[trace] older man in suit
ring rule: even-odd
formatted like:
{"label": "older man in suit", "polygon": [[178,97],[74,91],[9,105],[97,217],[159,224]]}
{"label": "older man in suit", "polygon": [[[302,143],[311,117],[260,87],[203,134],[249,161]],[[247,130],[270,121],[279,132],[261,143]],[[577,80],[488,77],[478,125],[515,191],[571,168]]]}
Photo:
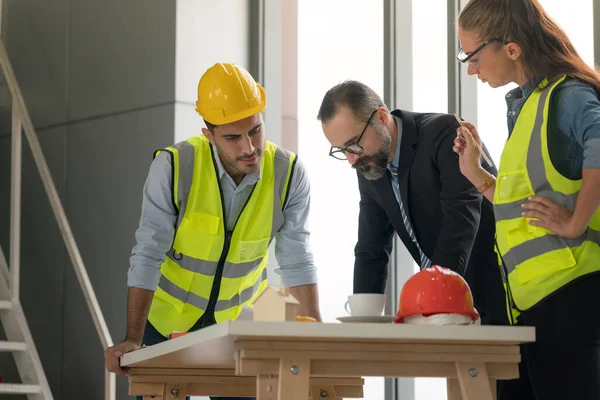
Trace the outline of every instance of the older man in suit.
{"label": "older man in suit", "polygon": [[[508,323],[500,271],[494,249],[495,222],[491,203],[482,201],[482,194],[460,173],[458,157],[453,149],[458,123],[451,114],[416,113],[400,110],[389,111],[379,96],[368,86],[356,81],[347,81],[333,87],[325,94],[318,114],[324,133],[331,145],[330,155],[338,159],[347,160],[357,172],[360,194],[360,207],[358,241],[355,248],[354,293],[381,293],[385,291],[393,233],[397,233],[417,264],[422,268],[434,265],[448,267],[465,277],[472,290],[476,307],[480,313],[482,324],[502,325]],[[497,174],[496,167],[490,167],[489,172]]]}

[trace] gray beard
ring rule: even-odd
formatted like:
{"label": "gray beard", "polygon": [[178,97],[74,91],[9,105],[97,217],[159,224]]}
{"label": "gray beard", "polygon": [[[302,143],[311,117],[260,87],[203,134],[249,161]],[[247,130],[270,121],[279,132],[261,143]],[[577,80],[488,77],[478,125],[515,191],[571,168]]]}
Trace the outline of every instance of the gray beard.
{"label": "gray beard", "polygon": [[[364,177],[368,180],[377,180],[381,178],[386,174],[387,166],[381,166],[376,160],[374,165],[361,165],[363,164],[357,166],[356,163],[353,167]],[[386,159],[386,165],[387,163],[387,157]]]}
{"label": "gray beard", "polygon": [[385,128],[375,125],[377,136],[381,141],[379,149],[373,156],[363,156],[353,164],[353,168],[355,169],[368,180],[377,180],[386,175],[388,160],[391,148],[391,138],[384,129]]}

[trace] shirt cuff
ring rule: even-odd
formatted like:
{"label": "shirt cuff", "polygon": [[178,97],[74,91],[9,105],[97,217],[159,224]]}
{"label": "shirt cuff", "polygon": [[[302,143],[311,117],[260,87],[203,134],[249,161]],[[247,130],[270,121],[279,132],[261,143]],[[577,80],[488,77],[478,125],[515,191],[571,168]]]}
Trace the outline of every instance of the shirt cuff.
{"label": "shirt cuff", "polygon": [[284,268],[276,268],[275,271],[281,278],[282,282],[285,287],[292,287],[304,285],[315,284],[318,282],[317,269],[315,265],[311,264],[296,264],[294,265],[288,265]]}
{"label": "shirt cuff", "polygon": [[134,265],[129,268],[128,272],[128,276],[127,283],[128,287],[134,287],[154,291],[157,289],[161,274],[160,270],[152,266],[138,265]]}
{"label": "shirt cuff", "polygon": [[583,168],[600,168],[600,138],[596,138],[594,139],[590,139],[585,142],[584,155]]}

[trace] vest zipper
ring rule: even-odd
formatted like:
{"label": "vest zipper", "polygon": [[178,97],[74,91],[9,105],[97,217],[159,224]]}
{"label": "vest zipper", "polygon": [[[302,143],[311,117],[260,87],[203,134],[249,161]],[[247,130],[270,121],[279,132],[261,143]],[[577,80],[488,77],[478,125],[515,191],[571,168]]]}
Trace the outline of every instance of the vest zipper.
{"label": "vest zipper", "polygon": [[226,235],[223,249],[217,268],[215,275],[207,308],[203,316],[201,324],[201,328],[216,324],[216,320],[214,314],[217,300],[219,295],[225,261],[229,250],[233,233],[228,231]]}
{"label": "vest zipper", "polygon": [[[224,266],[229,250],[233,233],[241,215],[245,209],[252,196],[257,184],[255,184],[244,205],[240,211],[235,223],[232,231],[227,231],[227,222],[225,216],[225,209],[223,193],[220,181],[217,179],[220,195],[223,218],[223,223],[226,234],[224,246],[218,263],[207,308],[199,321],[200,329],[216,324],[216,320],[214,314],[217,301],[219,296]],[[215,164],[214,155],[213,156],[213,163],[215,170],[215,174],[219,170]],[[211,148],[211,155],[212,153],[212,146]]]}

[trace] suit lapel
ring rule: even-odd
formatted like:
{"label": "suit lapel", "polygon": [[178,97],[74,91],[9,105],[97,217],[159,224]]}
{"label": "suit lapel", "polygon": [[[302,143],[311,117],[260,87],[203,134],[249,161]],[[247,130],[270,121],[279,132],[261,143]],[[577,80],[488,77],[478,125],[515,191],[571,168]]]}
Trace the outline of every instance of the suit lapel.
{"label": "suit lapel", "polygon": [[398,110],[396,110],[391,113],[402,119],[402,135],[400,149],[400,153],[398,175],[400,194],[403,203],[406,207],[410,207],[408,200],[408,179],[414,156],[417,142],[417,137],[416,124],[412,114]]}
{"label": "suit lapel", "polygon": [[[402,133],[398,173],[399,190],[402,201],[405,206],[408,204],[408,178],[414,155],[417,141],[416,124],[413,115],[399,110],[396,110],[391,113],[400,118],[402,122]],[[394,219],[393,223],[400,238],[415,260],[419,260],[420,256],[417,247],[408,233],[405,227],[399,205],[393,192],[389,179],[381,179],[379,185],[381,185],[380,189],[383,193],[383,199],[390,199],[389,207],[392,207]]]}

